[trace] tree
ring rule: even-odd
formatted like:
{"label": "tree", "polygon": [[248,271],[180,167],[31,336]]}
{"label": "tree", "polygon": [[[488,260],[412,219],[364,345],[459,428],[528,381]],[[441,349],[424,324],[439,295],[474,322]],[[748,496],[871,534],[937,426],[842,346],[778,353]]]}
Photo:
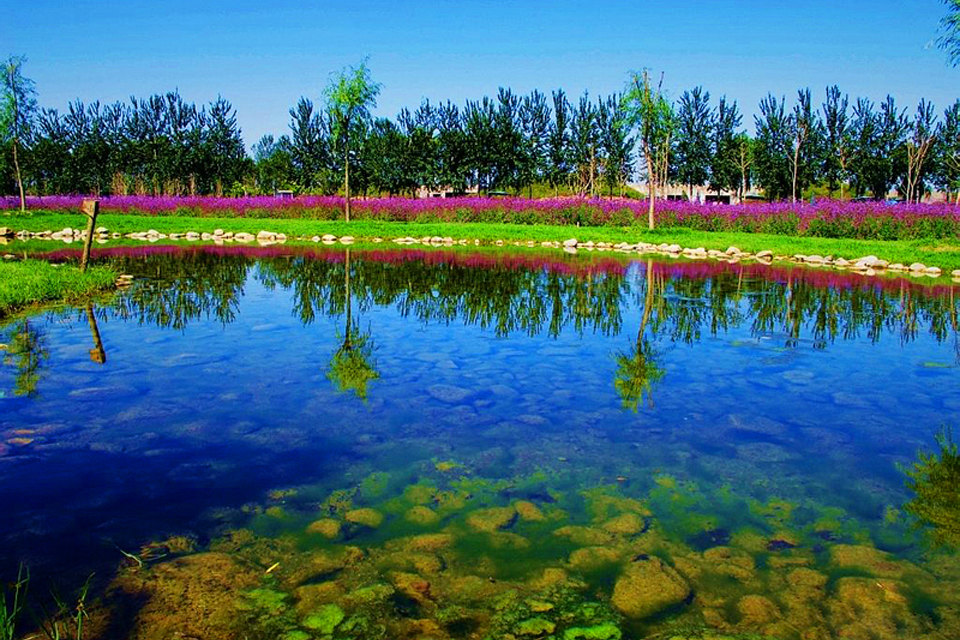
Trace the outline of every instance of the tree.
{"label": "tree", "polygon": [[744,132],[736,136],[733,144],[736,154],[738,184],[736,189],[738,196],[738,201],[742,203],[747,191],[751,185],[751,168],[754,163],[754,154],[755,144],[748,134]]}
{"label": "tree", "polygon": [[713,120],[714,121],[712,146],[710,160],[710,172],[711,188],[718,193],[725,189],[732,193],[739,193],[743,182],[743,175],[738,130],[742,122],[742,117],[739,112],[737,102],[728,103],[725,96],[720,98]]}
{"label": "tree", "polygon": [[958,100],[944,112],[944,118],[939,139],[938,152],[938,172],[940,184],[945,188],[948,193],[952,193],[956,199],[957,204],[960,204],[960,100]]}
{"label": "tree", "polygon": [[520,119],[523,136],[523,143],[520,173],[520,181],[531,189],[531,197],[533,183],[541,179],[547,173],[547,154],[551,120],[551,113],[545,94],[535,90],[523,99],[520,109]]}
{"label": "tree", "polygon": [[559,196],[559,185],[568,183],[570,175],[569,157],[570,153],[570,140],[569,127],[570,105],[563,90],[558,90],[552,93],[554,107],[553,110],[554,118],[548,134],[547,148],[548,162],[548,181],[555,191]]}
{"label": "tree", "polygon": [[956,68],[960,63],[960,0],[943,0],[947,7],[947,13],[941,20],[941,33],[938,39],[938,45],[942,50],[946,51],[950,62]]}
{"label": "tree", "polygon": [[623,188],[629,177],[634,141],[631,137],[620,97],[614,93],[605,100],[598,100],[597,120],[600,148],[602,156],[601,162],[602,176],[611,196],[615,187],[619,195],[623,196]]}
{"label": "tree", "polygon": [[841,95],[840,88],[835,85],[827,88],[826,93],[826,100],[823,104],[821,109],[823,117],[825,136],[825,152],[824,173],[827,179],[829,193],[832,195],[838,184],[840,188],[840,199],[844,196],[843,190],[847,177],[847,169],[850,159],[852,142],[851,137],[851,129],[848,115],[849,99],[847,95]]}
{"label": "tree", "polygon": [[792,152],[793,136],[792,116],[787,116],[785,108],[785,99],[778,99],[769,93],[760,103],[760,115],[755,116],[756,134],[754,153],[755,174],[767,197],[772,200],[782,199],[791,193],[792,181],[792,173],[789,158]]}
{"label": "tree", "polygon": [[788,121],[793,134],[792,151],[790,158],[792,170],[792,201],[796,202],[805,187],[815,181],[816,171],[816,161],[821,133],[821,124],[812,108],[810,89],[798,90],[798,101],[794,108],[792,116]]}
{"label": "tree", "polygon": [[705,184],[709,177],[711,153],[711,136],[714,124],[709,104],[710,94],[698,86],[691,91],[685,91],[681,96],[677,106],[677,126],[675,151],[676,179],[683,184],[688,186],[688,197],[692,198],[694,186]]}
{"label": "tree", "polygon": [[655,89],[645,69],[641,74],[634,73],[630,83],[623,97],[626,120],[633,126],[638,128],[642,156],[647,173],[649,190],[648,197],[648,226],[651,231],[654,227],[654,204],[658,185],[666,185],[672,139],[675,129],[675,117],[670,103],[662,92],[662,77]]}
{"label": "tree", "polygon": [[25,212],[25,199],[20,159],[21,152],[29,138],[37,109],[35,85],[33,81],[22,74],[22,68],[27,59],[22,56],[11,56],[3,64],[2,104],[0,104],[0,131],[4,144],[12,144],[12,154],[16,180],[20,198],[20,210]]}
{"label": "tree", "polygon": [[376,107],[376,99],[381,89],[381,85],[373,81],[364,60],[356,67],[348,67],[335,74],[331,79],[324,92],[328,112],[332,117],[331,127],[334,141],[342,148],[344,163],[345,221],[350,221],[350,185],[349,181],[350,159],[350,140],[351,128],[359,123],[364,124],[370,120],[370,109]]}
{"label": "tree", "polygon": [[596,109],[586,93],[580,97],[577,109],[571,109],[570,138],[570,160],[575,173],[578,193],[582,195],[588,194],[592,197],[596,192],[596,184],[597,162],[596,154],[598,143],[597,116]]}
{"label": "tree", "polygon": [[940,134],[940,125],[935,122],[936,118],[933,104],[921,98],[914,120],[910,123],[908,135],[904,143],[906,158],[905,195],[907,202],[919,202],[923,195],[924,178],[927,170],[927,160],[934,143]]}

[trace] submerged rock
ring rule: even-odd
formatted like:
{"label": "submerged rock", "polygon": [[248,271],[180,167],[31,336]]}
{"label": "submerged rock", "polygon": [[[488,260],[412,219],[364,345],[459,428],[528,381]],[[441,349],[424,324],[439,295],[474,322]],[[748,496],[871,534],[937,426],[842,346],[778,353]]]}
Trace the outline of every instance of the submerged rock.
{"label": "submerged rock", "polygon": [[307,533],[316,533],[330,539],[336,538],[340,534],[341,525],[339,521],[329,518],[325,518],[312,522],[307,528]]}
{"label": "submerged rock", "polygon": [[516,635],[521,636],[537,637],[553,633],[556,627],[555,623],[545,618],[540,617],[536,617],[522,621],[518,624],[515,631]]}
{"label": "submerged rock", "polygon": [[657,557],[650,557],[630,564],[621,574],[615,584],[611,601],[614,607],[625,615],[632,618],[645,618],[664,610],[681,604],[691,595],[691,588],[684,578],[675,570]]}
{"label": "submerged rock", "polygon": [[139,640],[163,640],[176,637],[216,638],[226,640],[243,638],[249,630],[244,628],[250,603],[244,592],[258,584],[257,572],[240,564],[235,558],[223,553],[210,552],[188,556],[157,565],[146,571],[123,573],[114,581],[108,593],[108,601],[135,602],[140,604],[131,622],[127,637]]}
{"label": "submerged rock", "polygon": [[465,388],[452,385],[442,384],[436,384],[427,388],[427,393],[433,398],[441,402],[452,404],[458,404],[463,402],[472,394],[471,390]]}
{"label": "submerged rock", "polygon": [[377,528],[382,524],[384,517],[380,512],[370,508],[361,508],[348,511],[344,516],[347,521],[353,523],[362,525],[371,528]]}
{"label": "submerged rock", "polygon": [[468,526],[477,531],[492,532],[508,527],[513,523],[517,516],[517,510],[512,506],[508,507],[497,507],[477,510],[468,515],[466,521]]}
{"label": "submerged rock", "polygon": [[301,623],[303,627],[320,633],[324,635],[329,635],[333,633],[335,629],[345,618],[345,613],[340,607],[334,604],[328,604],[323,606],[317,611],[307,616]]}
{"label": "submerged rock", "polygon": [[408,510],[404,515],[405,520],[412,523],[423,526],[428,526],[436,523],[439,519],[438,514],[427,506],[419,505]]}

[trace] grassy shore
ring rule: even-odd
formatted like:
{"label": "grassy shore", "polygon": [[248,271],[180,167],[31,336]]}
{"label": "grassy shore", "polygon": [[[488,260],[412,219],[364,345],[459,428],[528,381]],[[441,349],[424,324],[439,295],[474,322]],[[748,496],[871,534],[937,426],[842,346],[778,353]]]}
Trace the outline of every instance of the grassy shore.
{"label": "grassy shore", "polygon": [[[815,254],[853,259],[868,255],[906,264],[917,262],[940,267],[947,273],[960,267],[960,238],[899,241],[879,241],[792,236],[735,232],[710,232],[679,228],[662,228],[651,232],[642,227],[586,227],[477,223],[398,222],[360,220],[349,222],[300,219],[248,218],[198,218],[174,216],[111,215],[99,217],[98,224],[118,233],[142,232],[153,229],[161,233],[212,232],[216,229],[232,232],[257,233],[262,230],[285,234],[291,237],[329,234],[353,236],[358,239],[377,237],[387,238],[437,236],[491,242],[498,241],[563,241],[569,238],[598,242],[621,242],[676,243],[686,247],[725,250],[731,246],[753,253],[763,250],[785,255]],[[65,227],[82,228],[86,222],[81,214],[41,212],[13,213],[0,216],[0,226],[31,231],[58,230]]]}
{"label": "grassy shore", "polygon": [[55,265],[39,260],[13,261],[0,262],[0,318],[22,309],[32,304],[64,300],[75,301],[113,287],[116,276],[112,270],[100,267],[91,267],[84,273],[74,266],[64,265]]}

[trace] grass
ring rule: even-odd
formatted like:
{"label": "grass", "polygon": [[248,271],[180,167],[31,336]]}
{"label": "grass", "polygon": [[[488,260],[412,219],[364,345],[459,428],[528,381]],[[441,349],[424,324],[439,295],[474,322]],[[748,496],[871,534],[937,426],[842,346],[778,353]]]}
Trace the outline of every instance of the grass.
{"label": "grass", "polygon": [[23,601],[29,579],[24,566],[21,564],[18,570],[17,579],[13,586],[9,603],[6,592],[0,592],[0,640],[15,640],[17,621],[23,609]]}
{"label": "grass", "polygon": [[[960,242],[956,239],[932,239],[885,241],[807,237],[739,232],[713,232],[679,228],[662,228],[651,232],[642,227],[581,227],[484,223],[400,222],[357,220],[351,222],[296,219],[234,218],[197,218],[174,216],[111,215],[100,216],[98,223],[113,232],[128,233],[154,229],[161,233],[211,232],[218,228],[226,231],[255,233],[266,230],[291,236],[334,235],[351,235],[357,238],[415,236],[448,236],[458,239],[478,239],[483,242],[504,241],[562,241],[572,237],[582,241],[676,243],[686,247],[725,250],[732,245],[749,252],[769,250],[782,255],[804,254],[830,255],[850,259],[870,255],[905,264],[917,262],[940,267],[946,272],[960,268]],[[25,214],[13,213],[0,217],[0,225],[32,231],[57,230],[65,227],[82,228],[86,222],[83,215],[38,211]]]}
{"label": "grass", "polygon": [[114,286],[115,275],[112,270],[101,267],[90,267],[85,274],[75,267],[67,265],[55,265],[39,260],[26,260],[14,262],[0,262],[0,318],[19,310],[31,304],[64,300],[70,301],[80,299]]}

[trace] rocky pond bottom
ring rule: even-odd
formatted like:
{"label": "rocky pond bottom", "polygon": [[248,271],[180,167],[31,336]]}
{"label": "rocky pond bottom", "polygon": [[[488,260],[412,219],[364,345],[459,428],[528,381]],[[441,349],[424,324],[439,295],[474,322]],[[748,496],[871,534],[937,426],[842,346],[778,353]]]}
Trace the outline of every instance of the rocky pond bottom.
{"label": "rocky pond bottom", "polygon": [[608,257],[447,251],[179,248],[106,249],[96,258],[136,277],[128,291],[87,304],[9,320],[0,329],[0,578],[14,582],[21,561],[32,573],[17,636],[151,639],[471,638],[595,640],[642,638],[960,638],[960,459],[949,434],[960,413],[960,328],[955,288],[798,270],[756,271],[747,266],[643,262]]}

